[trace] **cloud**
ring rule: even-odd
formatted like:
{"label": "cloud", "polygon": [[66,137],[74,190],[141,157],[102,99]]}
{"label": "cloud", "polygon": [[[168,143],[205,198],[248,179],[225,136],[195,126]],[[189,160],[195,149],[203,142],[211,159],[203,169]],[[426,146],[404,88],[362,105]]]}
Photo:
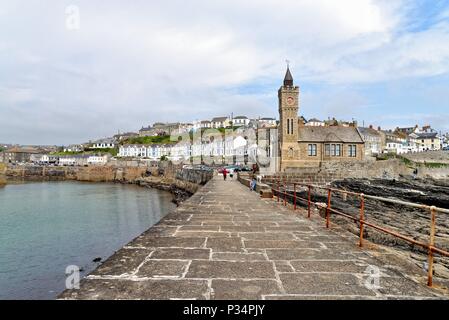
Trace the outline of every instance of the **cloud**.
{"label": "cloud", "polygon": [[[126,4],[119,0],[101,1],[54,1],[43,7],[38,0],[0,0],[0,70],[0,140],[25,143],[68,143],[84,141],[113,134],[118,130],[136,130],[155,121],[188,121],[239,112],[251,116],[275,116],[277,112],[276,91],[282,79],[286,58],[292,61],[295,78],[301,84],[332,84],[348,90],[335,100],[323,93],[313,101],[322,101],[322,114],[345,114],[353,109],[352,104],[365,105],[366,97],[349,87],[355,84],[397,80],[412,77],[427,77],[449,72],[448,24],[443,15],[424,29],[412,32],[406,30],[408,14],[417,8],[408,1],[332,0],[257,0],[183,1],[177,0],[162,2],[138,0]],[[80,15],[80,30],[66,29],[66,8],[69,4],[78,6]],[[240,89],[252,85],[250,94]]]}

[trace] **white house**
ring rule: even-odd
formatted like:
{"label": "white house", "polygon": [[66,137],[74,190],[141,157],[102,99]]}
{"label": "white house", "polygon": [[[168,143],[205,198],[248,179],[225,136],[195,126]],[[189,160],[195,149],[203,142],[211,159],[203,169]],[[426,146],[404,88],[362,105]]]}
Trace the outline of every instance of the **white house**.
{"label": "white house", "polygon": [[64,147],[63,151],[66,152],[80,152],[84,151],[84,147],[82,145],[74,144],[75,145],[70,145],[66,147]]}
{"label": "white house", "polygon": [[118,157],[131,157],[135,158],[136,157],[140,158],[144,158],[148,157],[148,149],[146,146],[133,144],[134,145],[124,145],[119,147],[119,150]]}
{"label": "white house", "polygon": [[112,139],[104,139],[96,141],[95,141],[92,146],[93,149],[106,149],[115,148],[115,141]]}
{"label": "white house", "polygon": [[111,155],[90,155],[92,156],[88,156],[87,161],[88,164],[91,165],[104,165],[108,163],[110,156]]}
{"label": "white house", "polygon": [[59,165],[62,166],[84,166],[88,164],[88,157],[90,156],[84,155],[70,155],[66,156],[60,156],[59,159]]}
{"label": "white house", "polygon": [[309,120],[305,123],[305,126],[325,126],[325,122],[319,120],[315,118],[313,118]]}
{"label": "white house", "polygon": [[277,125],[277,122],[275,118],[270,118],[266,117],[258,120],[258,124],[259,128],[263,128],[274,127]]}
{"label": "white house", "polygon": [[224,128],[230,125],[230,121],[229,117],[216,117],[211,120],[211,127],[214,128]]}
{"label": "white house", "polygon": [[236,127],[245,126],[249,125],[250,119],[247,118],[249,117],[243,116],[237,116],[232,119],[233,123],[231,124]]}

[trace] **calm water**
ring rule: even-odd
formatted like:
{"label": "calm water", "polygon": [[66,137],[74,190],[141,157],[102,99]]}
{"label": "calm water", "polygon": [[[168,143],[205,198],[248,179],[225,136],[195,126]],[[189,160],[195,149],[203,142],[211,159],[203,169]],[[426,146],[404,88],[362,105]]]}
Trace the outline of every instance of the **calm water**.
{"label": "calm water", "polygon": [[40,182],[34,183],[12,184],[0,189],[0,299],[52,299],[65,289],[65,270],[68,265],[76,265],[85,269],[81,276],[85,275],[97,266],[91,261],[97,257],[107,258],[124,245],[157,222],[175,207],[171,202],[172,196],[166,192],[129,185],[68,182]]}

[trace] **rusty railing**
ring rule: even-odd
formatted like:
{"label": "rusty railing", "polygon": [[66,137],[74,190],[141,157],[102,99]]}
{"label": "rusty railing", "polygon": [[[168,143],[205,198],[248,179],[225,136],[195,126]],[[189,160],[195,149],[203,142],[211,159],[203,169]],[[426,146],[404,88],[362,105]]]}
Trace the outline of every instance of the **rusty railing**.
{"label": "rusty railing", "polygon": [[[363,248],[364,240],[364,231],[366,227],[370,227],[376,230],[393,236],[426,249],[428,254],[428,278],[427,285],[432,288],[433,282],[434,253],[449,257],[449,252],[435,246],[436,212],[449,214],[449,209],[440,208],[433,206],[419,204],[381,197],[363,194],[334,188],[288,181],[285,177],[281,181],[281,178],[270,178],[264,177],[263,182],[271,187],[273,193],[277,198],[277,202],[280,202],[281,196],[283,196],[283,205],[287,207],[287,196],[292,198],[293,206],[293,210],[297,210],[297,201],[300,200],[307,204],[307,216],[311,219],[311,210],[312,206],[323,209],[325,209],[325,220],[326,228],[330,228],[330,219],[331,213],[333,213],[358,223],[360,228],[359,239],[359,246]],[[425,242],[419,241],[384,227],[378,226],[365,220],[365,203],[366,199],[370,199],[390,203],[421,209],[430,212],[430,227],[429,242]],[[332,194],[340,193],[345,201],[348,195],[358,197],[360,202],[359,209],[359,216],[358,218],[332,208]],[[327,191],[327,204],[322,204],[312,201],[312,190],[318,190]],[[307,189],[307,199],[298,196],[297,191],[298,185]],[[288,185],[292,186],[293,192],[288,192]]]}

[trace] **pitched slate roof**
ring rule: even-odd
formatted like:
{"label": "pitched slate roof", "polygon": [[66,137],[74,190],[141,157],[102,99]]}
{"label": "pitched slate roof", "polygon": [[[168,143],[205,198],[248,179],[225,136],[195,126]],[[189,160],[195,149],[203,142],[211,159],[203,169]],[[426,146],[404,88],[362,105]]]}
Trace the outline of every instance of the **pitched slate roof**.
{"label": "pitched slate roof", "polygon": [[227,120],[229,118],[225,117],[216,117],[212,119],[212,122],[223,122]]}
{"label": "pitched slate roof", "polygon": [[380,136],[380,132],[374,129],[375,128],[363,127],[358,127],[359,132],[363,135]]}
{"label": "pitched slate roof", "polygon": [[423,132],[425,133],[418,133],[416,134],[419,140],[420,139],[433,139],[437,138],[438,133],[437,132],[433,132],[427,133]]}
{"label": "pitched slate roof", "polygon": [[321,127],[310,127],[299,127],[298,131],[299,133],[299,141],[310,142],[331,142],[354,143],[362,143],[364,142],[358,130],[354,127],[343,127],[339,126]]}

